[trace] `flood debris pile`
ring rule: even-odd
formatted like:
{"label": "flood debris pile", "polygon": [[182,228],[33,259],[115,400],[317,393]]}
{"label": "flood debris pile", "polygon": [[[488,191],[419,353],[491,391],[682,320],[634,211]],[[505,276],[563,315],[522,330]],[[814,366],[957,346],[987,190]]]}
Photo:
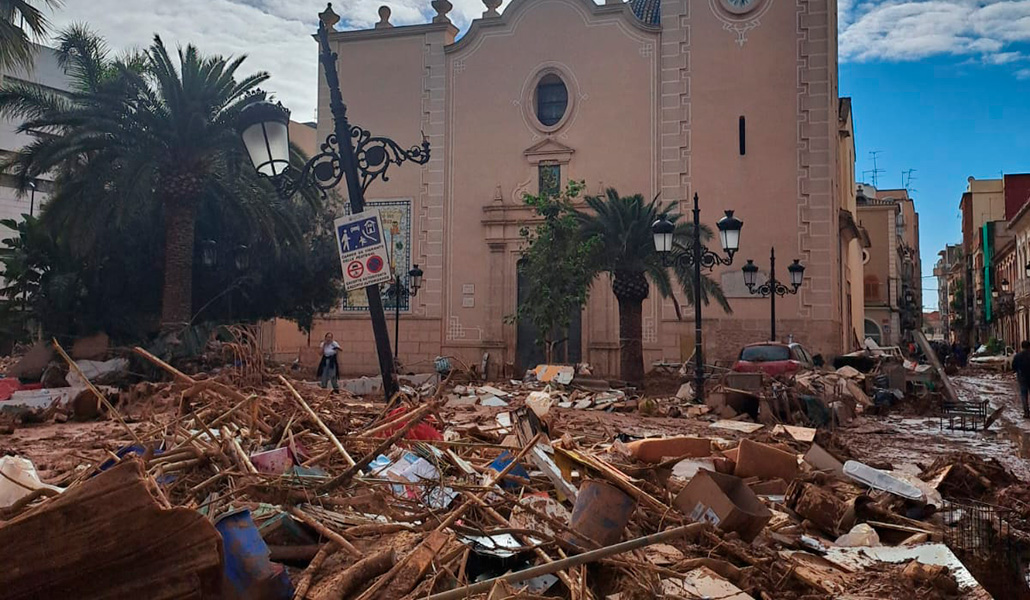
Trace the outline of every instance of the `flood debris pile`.
{"label": "flood debris pile", "polygon": [[[951,548],[964,535],[970,555],[1019,531],[999,530],[995,538],[974,538],[996,524],[955,501],[959,497],[1019,506],[1027,491],[997,489],[1006,474],[962,456],[913,473],[864,463],[837,446],[830,431],[796,424],[814,422],[803,396],[817,396],[828,423],[862,402],[849,389],[852,378],[840,372],[797,378],[774,422],[752,422],[711,408],[682,406],[676,436],[650,433],[674,405],[672,398],[656,402],[654,419],[642,415],[648,401],[563,369],[538,372],[527,382],[428,381],[404,388],[389,404],[344,392],[336,395],[243,360],[215,376],[186,374],[137,348],[137,354],[166,373],[166,380],[136,384],[113,400],[84,378],[103,418],[118,428],[91,458],[70,447],[69,469],[43,482],[30,459],[8,455],[0,466],[0,543],[13,550],[0,580],[6,598],[178,598],[359,599],[555,598],[627,600],[658,597],[758,599],[845,598],[989,598]],[[602,425],[601,416],[635,420],[635,427]]]}

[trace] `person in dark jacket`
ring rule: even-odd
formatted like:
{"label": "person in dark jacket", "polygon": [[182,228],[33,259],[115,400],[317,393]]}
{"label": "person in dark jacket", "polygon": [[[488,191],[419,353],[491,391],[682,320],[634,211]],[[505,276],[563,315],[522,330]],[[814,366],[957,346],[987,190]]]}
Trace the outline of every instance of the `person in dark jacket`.
{"label": "person in dark jacket", "polygon": [[320,385],[324,390],[331,383],[334,392],[339,391],[339,384],[338,380],[339,368],[337,356],[341,347],[333,338],[332,332],[326,334],[320,345],[322,352],[322,357],[318,367],[317,375],[320,381]]}
{"label": "person in dark jacket", "polygon": [[1028,395],[1030,395],[1030,341],[1023,341],[1021,345],[1021,351],[1013,357],[1012,368],[1016,374],[1019,387],[1020,400],[1022,405],[1024,418],[1030,418],[1030,404],[1028,404]]}

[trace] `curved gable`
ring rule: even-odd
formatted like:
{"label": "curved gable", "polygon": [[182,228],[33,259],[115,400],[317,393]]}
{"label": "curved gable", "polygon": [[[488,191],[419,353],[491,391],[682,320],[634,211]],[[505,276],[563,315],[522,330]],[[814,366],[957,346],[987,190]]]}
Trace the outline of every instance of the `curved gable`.
{"label": "curved gable", "polygon": [[[499,33],[513,30],[524,15],[534,7],[541,4],[559,2],[572,5],[588,18],[595,17],[607,20],[614,18],[627,25],[641,31],[654,33],[661,30],[657,20],[660,7],[660,0],[648,0],[614,4],[597,5],[591,0],[512,0],[508,7],[498,17],[485,17],[474,20],[466,34],[447,48],[447,52],[459,51],[464,48],[472,46],[483,37],[495,32]],[[645,16],[651,16],[651,12],[638,12],[637,3],[649,5],[654,17],[654,21],[644,21]]]}

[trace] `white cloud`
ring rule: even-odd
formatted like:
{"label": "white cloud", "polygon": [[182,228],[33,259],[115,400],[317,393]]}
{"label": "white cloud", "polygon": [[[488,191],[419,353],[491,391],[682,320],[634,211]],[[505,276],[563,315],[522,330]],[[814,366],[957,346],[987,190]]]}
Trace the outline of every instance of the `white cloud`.
{"label": "white cloud", "polygon": [[1030,68],[1026,68],[1015,71],[1015,78],[1022,80],[1026,80],[1030,79]]}
{"label": "white cloud", "polygon": [[[64,0],[63,4],[49,17],[54,26],[60,28],[76,23],[87,23],[107,40],[116,51],[148,46],[156,32],[169,47],[193,43],[206,54],[248,55],[239,72],[248,74],[258,71],[268,71],[272,78],[262,87],[275,93],[293,112],[293,119],[304,121],[313,119],[317,98],[317,44],[312,36],[317,27],[317,14],[325,9],[325,0],[133,0]],[[367,28],[379,21],[378,7],[387,3],[392,10],[391,21],[395,25],[427,23],[435,13],[429,0],[336,0],[334,10],[342,16],[341,28]],[[456,25],[463,29],[486,9],[482,0],[451,0],[454,6],[448,15]]]}
{"label": "white cloud", "polygon": [[1027,57],[1013,45],[1030,42],[1030,0],[993,2],[978,0],[889,0],[882,2],[840,0],[839,5],[840,59],[855,61],[887,60],[898,61],[918,60],[937,55],[967,56],[980,59],[983,63],[997,65],[1014,63]]}
{"label": "white cloud", "polygon": [[1011,64],[1009,63],[1021,62],[1030,59],[1030,55],[1025,54],[1021,52],[1001,52],[994,54],[985,56],[982,61],[987,64],[996,65]]}
{"label": "white cloud", "polygon": [[[325,0],[66,0],[50,17],[57,28],[86,21],[117,50],[147,46],[157,32],[169,46],[194,43],[204,52],[248,56],[242,72],[267,71],[273,76],[265,86],[293,109],[296,120],[312,120],[316,104],[317,46],[311,35],[317,27],[317,13],[325,9]],[[960,56],[994,65],[1017,63],[1027,57],[1025,44],[1030,41],[1030,0],[1001,1],[971,0],[838,0],[841,61],[917,60],[936,55]],[[334,9],[343,17],[343,28],[369,28],[379,20],[378,9],[383,3],[391,6],[391,22],[400,25],[428,22],[435,13],[430,0],[336,0]],[[454,5],[448,16],[462,30],[486,9],[482,0],[450,0]]]}

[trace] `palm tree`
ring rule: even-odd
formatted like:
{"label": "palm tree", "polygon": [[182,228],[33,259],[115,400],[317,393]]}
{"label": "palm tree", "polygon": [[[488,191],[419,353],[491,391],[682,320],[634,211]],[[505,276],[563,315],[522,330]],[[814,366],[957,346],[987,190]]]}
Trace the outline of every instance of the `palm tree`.
{"label": "palm tree", "polygon": [[[672,213],[672,206],[663,207],[655,199],[648,203],[641,194],[623,197],[614,189],[608,188],[603,196],[588,196],[585,200],[591,212],[577,211],[584,237],[599,239],[592,263],[595,272],[609,274],[619,306],[620,379],[639,385],[644,379],[644,368],[642,342],[642,303],[649,295],[652,283],[663,297],[672,297],[679,317],[679,302],[675,298],[670,269],[673,273],[688,302],[692,302],[695,282],[692,269],[681,265],[671,268],[665,268],[655,249],[651,227],[654,222],[664,217],[676,224],[673,256],[686,251],[693,234],[693,223],[677,223],[679,215]],[[702,301],[707,305],[712,298],[727,312],[731,310],[719,284],[702,274],[701,285]],[[712,238],[711,230],[702,225],[701,234],[703,241]]]}
{"label": "palm tree", "polygon": [[[192,317],[192,276],[197,208],[208,202],[232,209],[266,244],[277,244],[275,232],[297,231],[290,207],[277,198],[268,184],[259,180],[232,125],[242,107],[265,96],[256,87],[269,76],[262,72],[238,79],[234,76],[245,58],[203,57],[194,45],[180,48],[175,62],[158,36],[145,53],[111,62],[102,40],[84,30],[70,30],[59,49],[77,88],[67,99],[18,87],[0,92],[0,115],[25,119],[19,130],[49,134],[40,136],[7,163],[22,189],[42,173],[57,172],[56,186],[45,216],[56,226],[66,225],[75,234],[80,248],[87,248],[112,227],[129,230],[140,220],[159,215],[164,225],[164,261],[161,328],[172,331],[189,323]],[[297,201],[311,201],[314,195],[304,194]]]}
{"label": "palm tree", "polygon": [[[28,72],[32,68],[34,51],[32,42],[41,39],[45,36],[49,24],[40,9],[27,0],[0,0],[0,69],[9,69],[15,67],[21,67]],[[59,4],[58,0],[42,0],[43,5],[54,7]]]}

